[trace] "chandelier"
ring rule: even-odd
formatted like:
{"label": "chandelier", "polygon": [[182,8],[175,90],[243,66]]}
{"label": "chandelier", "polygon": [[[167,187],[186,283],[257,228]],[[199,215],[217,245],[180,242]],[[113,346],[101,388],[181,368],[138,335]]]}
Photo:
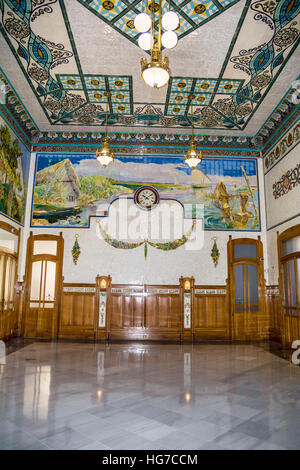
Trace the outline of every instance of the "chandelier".
{"label": "chandelier", "polygon": [[106,116],[105,131],[105,135],[103,138],[102,143],[102,147],[100,151],[97,148],[96,153],[96,155],[97,159],[101,164],[104,168],[105,167],[114,160],[114,155],[112,151],[110,150],[109,145],[109,140],[107,135],[108,115],[108,104],[109,106],[108,100],[112,93],[108,92],[104,92],[104,97],[105,95],[107,99],[106,108]]}
{"label": "chandelier", "polygon": [[188,151],[184,157],[184,162],[192,169],[196,168],[199,163],[200,163],[202,159],[202,155],[201,150],[198,154],[197,151],[196,146],[194,140],[194,133],[193,112],[193,106],[192,102],[194,98],[194,95],[189,95],[188,98],[190,102],[191,110],[191,118],[192,136],[190,142],[189,150]]}
{"label": "chandelier", "polygon": [[[170,76],[169,62],[167,57],[162,57],[162,47],[170,49],[175,47],[178,41],[177,35],[174,30],[176,30],[179,24],[179,18],[176,12],[170,10],[171,6],[169,1],[169,10],[162,16],[162,0],[160,0],[156,3],[152,0],[149,5],[147,0],[145,2],[145,12],[137,15],[134,21],[135,28],[141,33],[138,40],[139,46],[144,50],[151,50],[151,54],[149,62],[146,58],[141,58],[141,71],[142,77],[147,85],[156,88],[160,88],[164,86],[168,83]],[[148,9],[151,13],[151,17],[146,13]],[[162,28],[165,31],[162,33]],[[158,23],[157,21],[158,14]]]}

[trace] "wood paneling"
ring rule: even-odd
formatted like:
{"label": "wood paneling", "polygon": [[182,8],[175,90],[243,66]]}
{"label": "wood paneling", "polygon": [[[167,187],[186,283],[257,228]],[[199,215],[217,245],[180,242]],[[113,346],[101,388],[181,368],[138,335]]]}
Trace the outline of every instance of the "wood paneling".
{"label": "wood paneling", "polygon": [[278,284],[271,286],[266,286],[266,310],[269,316],[270,329],[269,332],[269,337],[272,341],[281,342],[282,320],[280,301],[279,288]]}
{"label": "wood paneling", "polygon": [[179,341],[181,337],[181,322],[180,318],[181,306],[181,299],[179,286],[162,285],[158,286],[150,285],[146,286],[142,285],[112,285],[109,324],[109,339],[152,340],[160,340]]}
{"label": "wood paneling", "polygon": [[63,289],[61,307],[59,331],[58,336],[61,338],[76,338],[95,339],[95,304],[96,296],[95,298],[96,284],[63,284]]}
{"label": "wood paneling", "polygon": [[[228,306],[227,285],[223,286],[195,286],[193,321],[193,334],[194,340],[211,340],[213,339],[226,340],[230,339],[230,318],[228,310]],[[197,291],[203,291],[197,295]],[[220,291],[223,293],[215,293]]]}

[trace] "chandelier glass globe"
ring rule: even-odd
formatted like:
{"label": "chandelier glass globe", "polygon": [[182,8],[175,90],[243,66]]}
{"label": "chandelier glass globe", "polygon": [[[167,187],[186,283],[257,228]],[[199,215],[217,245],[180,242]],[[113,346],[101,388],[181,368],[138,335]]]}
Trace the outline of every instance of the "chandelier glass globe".
{"label": "chandelier glass globe", "polygon": [[179,23],[179,18],[177,14],[173,11],[167,11],[162,17],[162,27],[167,31],[173,31],[178,27]]}
{"label": "chandelier glass globe", "polygon": [[138,40],[138,44],[141,49],[146,50],[150,50],[153,44],[153,39],[151,34],[149,33],[143,33],[139,36]]}
{"label": "chandelier glass globe", "polygon": [[178,41],[177,34],[173,31],[167,31],[163,33],[162,38],[162,45],[166,48],[170,49],[175,47],[176,46]]}
{"label": "chandelier glass globe", "polygon": [[137,31],[141,33],[148,32],[151,26],[151,20],[150,16],[145,13],[141,13],[137,15],[134,20],[134,25]]}

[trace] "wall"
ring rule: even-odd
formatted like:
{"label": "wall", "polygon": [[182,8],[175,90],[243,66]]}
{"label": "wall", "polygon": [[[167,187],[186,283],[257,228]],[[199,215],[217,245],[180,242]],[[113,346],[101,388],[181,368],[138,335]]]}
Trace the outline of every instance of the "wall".
{"label": "wall", "polygon": [[[290,227],[300,223],[300,154],[300,123],[296,123],[275,143],[264,159],[266,209],[267,217],[267,255],[269,262],[269,269],[267,276],[269,285],[274,285],[278,284],[278,266],[277,243],[277,232],[281,233]],[[274,188],[275,182],[279,184]],[[294,170],[293,175],[291,170]]]}
{"label": "wall", "polygon": [[[262,162],[258,160],[258,171],[260,192],[261,232],[231,231],[204,231],[204,247],[195,251],[188,251],[182,246],[172,251],[165,252],[148,246],[148,253],[147,260],[144,259],[144,246],[129,250],[124,250],[113,248],[100,239],[96,231],[96,219],[92,217],[90,228],[43,228],[29,227],[29,218],[27,219],[26,232],[31,231],[35,234],[45,233],[58,234],[62,231],[65,243],[64,250],[64,260],[63,269],[64,281],[68,283],[93,283],[97,274],[105,275],[111,274],[113,283],[124,283],[177,284],[180,276],[194,276],[197,284],[206,285],[224,285],[227,277],[227,244],[230,234],[233,238],[246,237],[256,238],[261,235],[263,244],[265,240],[264,233],[265,228],[264,205],[264,196]],[[71,253],[75,238],[75,234],[79,234],[79,244],[81,248],[81,253],[77,266],[73,264]],[[215,269],[210,254],[213,244],[213,237],[217,237],[217,243],[220,253],[219,264]],[[33,181],[34,169],[34,161],[32,161],[30,181]],[[27,207],[31,206],[31,194],[28,194]]]}

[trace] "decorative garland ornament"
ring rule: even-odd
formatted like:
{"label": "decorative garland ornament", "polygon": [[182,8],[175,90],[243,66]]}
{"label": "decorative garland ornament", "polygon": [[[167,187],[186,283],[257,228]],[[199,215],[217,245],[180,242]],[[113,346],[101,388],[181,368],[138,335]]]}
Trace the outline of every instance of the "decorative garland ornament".
{"label": "decorative garland ornament", "polygon": [[75,236],[75,240],[74,244],[72,248],[72,253],[73,263],[76,265],[81,252],[80,245],[79,247],[78,239],[79,235],[77,233]]}
{"label": "decorative garland ornament", "polygon": [[144,256],[147,260],[148,248],[148,244],[154,248],[166,251],[168,251],[176,249],[183,245],[188,241],[196,227],[196,220],[193,220],[192,227],[188,231],[188,232],[178,239],[164,243],[160,243],[152,242],[147,239],[140,242],[127,242],[115,239],[110,236],[104,229],[98,221],[99,228],[103,237],[104,241],[110,245],[115,248],[122,249],[133,249],[138,247],[144,244]]}
{"label": "decorative garland ornament", "polygon": [[213,238],[214,242],[213,247],[211,251],[211,256],[215,267],[217,267],[219,259],[220,254],[219,250],[217,246],[216,239],[216,237]]}

